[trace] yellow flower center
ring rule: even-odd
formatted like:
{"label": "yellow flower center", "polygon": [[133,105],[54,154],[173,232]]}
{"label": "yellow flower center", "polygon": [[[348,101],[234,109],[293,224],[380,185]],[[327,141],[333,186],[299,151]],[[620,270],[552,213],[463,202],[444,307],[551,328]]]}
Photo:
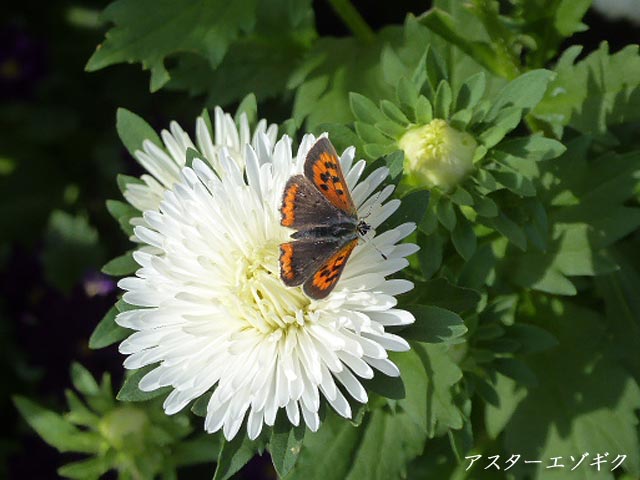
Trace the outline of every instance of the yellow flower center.
{"label": "yellow flower center", "polygon": [[227,307],[231,309],[242,319],[247,323],[247,327],[253,328],[264,334],[274,334],[279,337],[287,332],[290,328],[297,328],[304,325],[310,300],[305,296],[300,288],[288,288],[281,282],[279,270],[279,242],[269,242],[253,248],[243,255],[237,263],[237,268],[235,278],[228,296],[223,299]]}

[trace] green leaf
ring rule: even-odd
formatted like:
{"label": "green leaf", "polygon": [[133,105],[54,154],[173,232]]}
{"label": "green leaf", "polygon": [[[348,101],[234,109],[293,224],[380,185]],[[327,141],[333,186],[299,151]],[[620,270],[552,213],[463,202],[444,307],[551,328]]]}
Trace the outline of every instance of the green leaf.
{"label": "green leaf", "polygon": [[534,108],[542,99],[552,79],[556,76],[553,72],[543,69],[528,71],[511,81],[499,92],[494,100],[493,106],[487,115],[486,120],[489,121],[493,120],[498,114],[502,110],[509,107],[515,107],[523,110],[525,114]]}
{"label": "green leaf", "polygon": [[[583,31],[588,28],[580,21],[591,5],[591,0],[561,0],[553,2],[537,2],[525,0],[516,0],[516,10],[512,14],[514,18],[509,19],[511,25],[518,25],[517,32],[522,42],[529,50],[526,55],[526,64],[532,67],[544,66],[554,57],[564,38],[569,37],[574,33]],[[524,38],[528,38],[531,45],[526,44]]]}
{"label": "green leaf", "polygon": [[497,149],[502,152],[512,155],[516,157],[525,158],[536,161],[542,161],[556,158],[566,151],[566,147],[561,143],[553,139],[539,136],[524,137],[511,139],[501,142]]}
{"label": "green leaf", "polygon": [[362,142],[370,144],[371,143],[386,144],[391,143],[391,139],[380,131],[380,129],[369,124],[357,121],[354,124],[356,132],[358,136],[362,141]]}
{"label": "green leaf", "polygon": [[[118,186],[122,194],[128,189],[128,185],[133,184],[138,185],[142,185],[145,183],[139,178],[126,175],[122,174],[117,174],[117,180]],[[131,143],[137,143],[137,140]],[[125,147],[129,148],[125,143]],[[129,150],[132,155],[134,153]],[[121,139],[122,141],[122,136]],[[124,140],[123,143],[124,145]],[[155,136],[155,132],[154,133]]]}
{"label": "green leaf", "polygon": [[[505,448],[509,451],[516,451],[524,457],[547,458],[574,455],[586,452],[623,452],[628,455],[623,466],[629,473],[640,474],[640,444],[636,411],[640,408],[640,389],[628,372],[617,363],[613,351],[607,346],[603,320],[597,313],[566,301],[545,300],[536,304],[535,322],[548,329],[558,338],[561,347],[530,357],[527,362],[533,369],[539,381],[538,387],[530,389],[526,397],[519,402],[504,432]],[[513,467],[516,475],[537,473],[537,478],[544,478],[544,465],[532,466],[522,464]],[[610,472],[598,474],[593,470],[581,470],[581,478],[614,478]]]}
{"label": "green leaf", "polygon": [[509,167],[509,165],[497,163],[491,167],[491,172],[496,181],[517,195],[525,197],[530,197],[535,196],[536,190],[531,180],[517,170]]}
{"label": "green leaf", "polygon": [[406,392],[403,377],[393,377],[385,375],[373,375],[375,376],[371,379],[360,380],[366,390],[377,394],[388,399],[397,400],[405,398]]}
{"label": "green leaf", "polygon": [[69,409],[69,411],[63,416],[66,420],[75,425],[86,427],[91,427],[100,421],[100,416],[92,412],[76,394],[71,389],[65,389],[65,395]]}
{"label": "green leaf", "polygon": [[231,44],[223,60],[217,67],[213,67],[204,56],[193,53],[180,53],[174,67],[170,69],[171,80],[167,87],[173,89],[187,90],[192,95],[208,94],[207,103],[211,105],[228,105],[243,98],[249,91],[260,101],[287,94],[287,85],[293,73],[303,62],[306,54],[316,37],[313,14],[310,1],[272,0],[257,0],[255,26],[252,31],[240,36]]}
{"label": "green leaf", "polygon": [[339,124],[325,124],[319,124],[317,128],[319,133],[327,132],[332,143],[338,151],[342,151],[350,146],[356,146],[357,155],[362,155],[364,150],[362,141],[352,129],[345,125]]}
{"label": "green leaf", "polygon": [[96,270],[103,261],[104,252],[102,247],[99,243],[98,233],[89,223],[85,216],[75,216],[59,210],[54,210],[51,214],[45,235],[42,259],[45,279],[51,284],[66,294],[70,293],[73,287],[81,281],[83,276],[89,272]]}
{"label": "green leaf", "polygon": [[516,246],[523,251],[525,251],[527,244],[525,235],[521,228],[503,213],[500,213],[497,217],[491,218],[483,218],[481,222],[493,228],[506,237]]}
{"label": "green leaf", "polygon": [[167,394],[171,389],[171,387],[165,387],[154,390],[150,392],[144,392],[139,389],[138,385],[141,379],[148,373],[156,367],[156,365],[149,365],[136,370],[127,375],[121,388],[116,397],[118,401],[131,402],[142,402]]}
{"label": "green leaf", "polygon": [[477,212],[479,216],[491,218],[497,216],[499,211],[497,206],[495,202],[489,197],[484,195],[480,195],[472,190],[471,193],[474,202],[473,209]]}
{"label": "green leaf", "polygon": [[418,234],[420,249],[417,254],[421,270],[425,278],[430,278],[440,267],[442,263],[445,240],[441,234],[437,230],[430,235],[424,235],[421,231]]}
{"label": "green leaf", "polygon": [[107,6],[102,16],[103,20],[112,22],[116,25],[108,32],[104,43],[99,46],[86,65],[87,71],[94,71],[116,63],[129,62],[141,62],[144,68],[151,70],[151,91],[157,91],[171,78],[163,63],[166,57],[179,51],[193,51],[205,57],[213,69],[224,59],[229,44],[243,32],[250,31],[254,26],[256,4],[256,0],[245,0],[229,3],[219,0],[171,1],[158,5],[154,0],[119,0]]}
{"label": "green leaf", "polygon": [[458,185],[453,192],[448,195],[451,201],[460,206],[471,206],[475,203],[472,197],[462,186]]}
{"label": "green leaf", "polygon": [[[384,160],[389,171],[389,178],[393,183],[400,181],[403,170],[404,158],[404,152],[401,150],[397,150],[386,156]],[[421,223],[417,221],[416,223]]]}
{"label": "green leaf", "polygon": [[423,125],[427,124],[432,121],[433,117],[433,109],[431,104],[427,98],[421,95],[418,99],[415,109],[416,111],[416,117],[417,123]]}
{"label": "green leaf", "polygon": [[402,197],[402,202],[399,208],[385,224],[384,229],[390,229],[407,222],[411,222],[418,224],[422,222],[428,208],[430,195],[430,191],[421,189],[422,190],[415,190]]}
{"label": "green leaf", "polygon": [[106,205],[107,209],[114,219],[116,219],[124,232],[130,237],[133,233],[133,226],[130,221],[132,218],[136,218],[141,216],[139,211],[127,203],[115,200],[107,200]]}
{"label": "green leaf", "polygon": [[637,45],[630,45],[611,55],[607,43],[603,42],[599,49],[577,63],[574,63],[582,48],[578,46],[570,47],[563,53],[556,66],[557,77],[551,84],[544,98],[533,113],[538,118],[552,125],[556,134],[560,136],[564,127],[569,126],[580,132],[591,135],[610,144],[612,140],[611,127],[625,123],[637,122],[640,118],[640,58]]}
{"label": "green leaf", "polygon": [[113,276],[125,276],[133,273],[140,267],[133,258],[133,252],[130,251],[125,254],[111,260],[104,265],[101,270],[105,274]]}
{"label": "green leaf", "polygon": [[285,477],[291,470],[294,466],[300,453],[305,432],[305,426],[293,427],[288,420],[283,415],[282,411],[276,420],[268,446],[269,451],[273,465],[280,478]]}
{"label": "green leaf", "polygon": [[412,341],[412,350],[393,357],[407,383],[407,394],[404,400],[399,401],[399,405],[403,408],[414,422],[431,437],[442,435],[450,429],[460,429],[463,425],[462,414],[454,402],[453,388],[462,378],[462,372],[450,356],[445,345],[441,344],[424,344]]}
{"label": "green leaf", "polygon": [[456,224],[456,214],[453,206],[450,200],[446,197],[441,197],[435,207],[437,216],[439,221],[447,230],[451,231],[455,228]]}
{"label": "green leaf", "polygon": [[100,388],[91,373],[79,363],[75,362],[71,366],[71,377],[74,388],[81,393],[88,396],[94,396],[100,394]]}
{"label": "green leaf", "polygon": [[509,327],[508,332],[508,337],[520,344],[519,353],[523,354],[534,353],[544,351],[557,346],[558,342],[557,338],[546,329],[534,325],[522,323],[517,323]]}
{"label": "green leaf", "polygon": [[83,480],[96,479],[100,478],[112,468],[112,463],[110,458],[106,457],[94,457],[89,459],[67,464],[59,468],[57,472],[59,475],[67,478]]}
{"label": "green leaf", "polygon": [[461,216],[458,221],[452,233],[451,238],[453,244],[457,251],[465,260],[469,260],[475,251],[477,243],[477,239],[472,227],[471,223]]}
{"label": "green leaf", "polygon": [[27,422],[42,438],[47,443],[62,452],[97,453],[100,448],[100,438],[97,434],[81,431],[69,423],[61,416],[53,412],[42,407],[26,398],[16,395],[13,399],[15,405],[20,413]]}
{"label": "green leaf", "polygon": [[491,71],[503,76],[508,77],[514,75],[514,66],[502,60],[496,53],[492,45],[484,39],[476,37],[472,38],[462,33],[468,31],[462,18],[455,18],[443,11],[437,8],[433,8],[420,18],[420,22],[477,61],[486,68]]}
{"label": "green leaf", "polygon": [[394,122],[400,126],[406,126],[410,124],[410,120],[406,117],[405,113],[394,103],[387,100],[382,100],[380,103],[381,110],[388,119]]}
{"label": "green leaf", "polygon": [[522,109],[516,106],[510,106],[499,111],[496,116],[488,126],[478,137],[478,138],[485,148],[489,149],[497,144],[510,132],[518,126],[523,114]]}
{"label": "green leaf", "polygon": [[[465,264],[460,273],[458,280],[459,286],[471,289],[479,289],[486,284],[495,272],[495,267],[497,260],[495,253],[490,245],[485,244],[480,246],[472,257]],[[478,293],[478,301],[480,296]]]}
{"label": "green leaf", "polygon": [[428,343],[451,343],[457,340],[468,331],[463,321],[456,313],[436,306],[424,305],[411,305],[407,308],[414,316],[416,320],[413,324],[402,330],[402,336],[407,339]]}
{"label": "green leaf", "polygon": [[[246,117],[248,124],[253,128],[258,121],[257,106],[257,102],[255,93],[249,93],[241,100],[237,108],[234,116],[234,120],[236,125],[240,125],[241,120],[243,116]],[[209,124],[210,126],[210,119]]]}
{"label": "green leaf", "polygon": [[349,96],[350,106],[354,116],[356,119],[368,124],[373,125],[378,122],[384,120],[384,117],[376,105],[366,97],[354,92],[350,92]]}
{"label": "green leaf", "polygon": [[436,306],[460,314],[475,309],[480,300],[481,296],[479,292],[470,288],[455,285],[445,278],[438,278],[425,282],[417,283],[412,293],[408,294],[411,303]]}
{"label": "green leaf", "polygon": [[497,373],[493,386],[500,400],[498,406],[487,404],[485,408],[485,423],[489,437],[495,440],[508,424],[517,408],[519,403],[527,396],[527,390],[524,386],[517,383],[512,379]]}
{"label": "green leaf", "polygon": [[[383,121],[375,124],[375,127],[385,134],[388,138],[389,137],[393,139],[399,138],[406,132],[406,128],[397,123],[393,121]],[[384,142],[388,144],[388,140]]]}
{"label": "green leaf", "polygon": [[293,117],[300,126],[306,120],[306,130],[313,130],[317,125],[328,122],[345,123],[354,120],[349,103],[349,96],[352,91],[373,99],[390,96],[391,87],[384,83],[379,60],[383,46],[398,44],[402,37],[402,28],[398,26],[388,26],[377,32],[373,42],[363,43],[354,38],[338,38],[324,37],[315,42],[307,57],[307,61],[303,63],[293,75],[289,82],[289,88],[296,88],[293,109]]}
{"label": "green leaf", "polygon": [[478,103],[485,93],[486,85],[486,77],[484,72],[478,72],[465,80],[457,94],[455,109],[457,111],[472,108]]}
{"label": "green leaf", "polygon": [[200,437],[181,441],[172,447],[172,452],[171,457],[177,467],[204,463],[210,463],[218,457],[222,441],[220,437],[203,433]]}
{"label": "green leaf", "polygon": [[557,253],[554,264],[561,272],[567,275],[597,275],[605,273],[610,273],[618,268],[616,264],[609,258],[603,254],[596,254],[596,242],[594,233],[591,226],[586,224],[556,224],[554,230],[554,236],[560,237],[557,249]]}
{"label": "green leaf", "polygon": [[596,277],[595,281],[599,295],[604,299],[607,322],[615,341],[622,361],[634,375],[636,379],[640,381],[640,358],[637,353],[640,349],[640,299],[636,293],[640,287],[640,275],[638,271],[639,264],[637,260],[637,241],[630,240],[623,245],[617,246],[614,251],[617,262],[620,266],[620,270],[609,275]]}
{"label": "green leaf", "polygon": [[496,359],[493,364],[497,371],[506,376],[515,380],[520,384],[529,387],[533,387],[537,386],[538,382],[536,375],[526,363],[516,358],[506,358],[502,359]]}
{"label": "green leaf", "polygon": [[247,463],[252,459],[255,454],[262,451],[264,447],[260,440],[250,441],[244,432],[240,432],[230,441],[223,441],[222,447],[218,455],[217,464],[213,480],[227,480],[236,473]]}
{"label": "green leaf", "polygon": [[560,295],[566,295],[570,296],[575,295],[577,291],[573,283],[561,272],[550,266],[544,257],[533,254],[525,257],[519,262],[515,271],[511,271],[511,277],[514,282],[521,286],[531,288],[543,292]]}
{"label": "green leaf", "polygon": [[424,445],[424,436],[406,413],[399,412],[395,414],[382,409],[378,409],[365,417],[360,427],[356,428],[348,421],[333,414],[329,414],[318,431],[306,435],[298,463],[287,479],[292,480],[354,480],[364,478],[375,480],[399,479],[405,476],[407,463],[421,453]]}
{"label": "green leaf", "polygon": [[311,480],[315,479],[336,480],[342,480],[346,478],[357,451],[358,444],[364,428],[356,428],[347,420],[330,413],[323,422],[318,431],[306,434],[297,465],[290,475],[289,480]]}
{"label": "green leaf", "polygon": [[433,105],[434,112],[434,116],[438,118],[448,119],[449,117],[452,99],[452,93],[450,85],[447,81],[443,80],[438,85],[435,95]]}
{"label": "green leaf", "polygon": [[128,336],[131,332],[131,331],[116,324],[115,322],[115,318],[118,312],[117,307],[112,307],[98,324],[92,334],[89,340],[89,348],[94,349],[98,349],[106,347],[118,342]]}
{"label": "green leaf", "polygon": [[[396,90],[396,96],[401,107],[403,107],[404,111],[410,112],[413,119],[415,120],[415,107],[418,100],[418,92],[413,83],[403,76],[399,81]],[[402,120],[407,120],[404,113],[400,112],[388,116],[393,120],[401,119]],[[409,121],[405,121],[401,124],[406,125]]]}
{"label": "green leaf", "polygon": [[195,400],[195,401],[191,407],[191,411],[197,416],[202,417],[206,417],[208,405],[212,392],[206,392]]}
{"label": "green leaf", "polygon": [[[141,117],[130,111],[124,108],[118,108],[116,116],[116,128],[120,139],[131,155],[134,156],[137,150],[141,150],[144,140],[149,140],[157,146],[163,149],[163,144],[154,129]],[[121,190],[125,191],[121,182],[126,179],[131,179],[131,177],[123,177],[118,179]],[[135,183],[140,183],[140,179],[135,179]]]}

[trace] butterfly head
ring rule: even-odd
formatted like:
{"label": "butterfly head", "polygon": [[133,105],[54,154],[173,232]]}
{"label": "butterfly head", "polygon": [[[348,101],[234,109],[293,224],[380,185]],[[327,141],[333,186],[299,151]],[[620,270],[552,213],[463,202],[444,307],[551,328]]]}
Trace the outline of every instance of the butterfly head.
{"label": "butterfly head", "polygon": [[357,224],[356,227],[356,231],[359,237],[363,238],[364,237],[372,230],[372,227],[362,219],[360,219]]}

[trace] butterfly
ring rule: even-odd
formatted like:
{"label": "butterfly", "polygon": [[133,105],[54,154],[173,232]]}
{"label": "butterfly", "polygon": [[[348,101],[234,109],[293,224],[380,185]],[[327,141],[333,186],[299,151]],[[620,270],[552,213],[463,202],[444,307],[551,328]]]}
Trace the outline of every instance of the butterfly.
{"label": "butterfly", "polygon": [[313,299],[323,299],[332,291],[339,279],[351,254],[361,238],[371,230],[371,226],[358,217],[356,207],[352,199],[334,147],[326,137],[321,137],[310,149],[305,160],[303,175],[294,175],[287,182],[283,194],[281,210],[281,225],[298,230],[290,236],[295,240],[280,244],[280,275],[284,284],[292,287],[302,285],[306,295]]}

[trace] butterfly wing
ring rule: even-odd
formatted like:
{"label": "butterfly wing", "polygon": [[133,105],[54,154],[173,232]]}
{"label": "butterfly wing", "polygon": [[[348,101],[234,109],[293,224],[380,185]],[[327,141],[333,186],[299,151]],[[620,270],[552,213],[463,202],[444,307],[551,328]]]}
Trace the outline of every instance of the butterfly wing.
{"label": "butterfly wing", "polygon": [[280,246],[280,275],[284,284],[291,287],[300,285],[313,276],[315,272],[335,254],[341,248],[341,242],[337,239],[325,239],[306,239],[283,243]]}
{"label": "butterfly wing", "polygon": [[333,254],[324,262],[320,266],[304,283],[303,290],[310,297],[314,299],[321,299],[326,297],[333,289],[337,283],[342,273],[350,255],[358,243],[357,238],[345,243]]}
{"label": "butterfly wing", "polygon": [[343,174],[338,156],[332,144],[326,137],[321,137],[312,147],[306,157],[304,168],[304,174],[331,204],[349,216],[354,217],[356,214],[356,209]]}
{"label": "butterfly wing", "polygon": [[284,226],[297,229],[304,229],[314,225],[330,224],[339,212],[336,209],[318,190],[307,178],[302,175],[295,175],[290,178],[285,186],[281,208],[281,224]]}

